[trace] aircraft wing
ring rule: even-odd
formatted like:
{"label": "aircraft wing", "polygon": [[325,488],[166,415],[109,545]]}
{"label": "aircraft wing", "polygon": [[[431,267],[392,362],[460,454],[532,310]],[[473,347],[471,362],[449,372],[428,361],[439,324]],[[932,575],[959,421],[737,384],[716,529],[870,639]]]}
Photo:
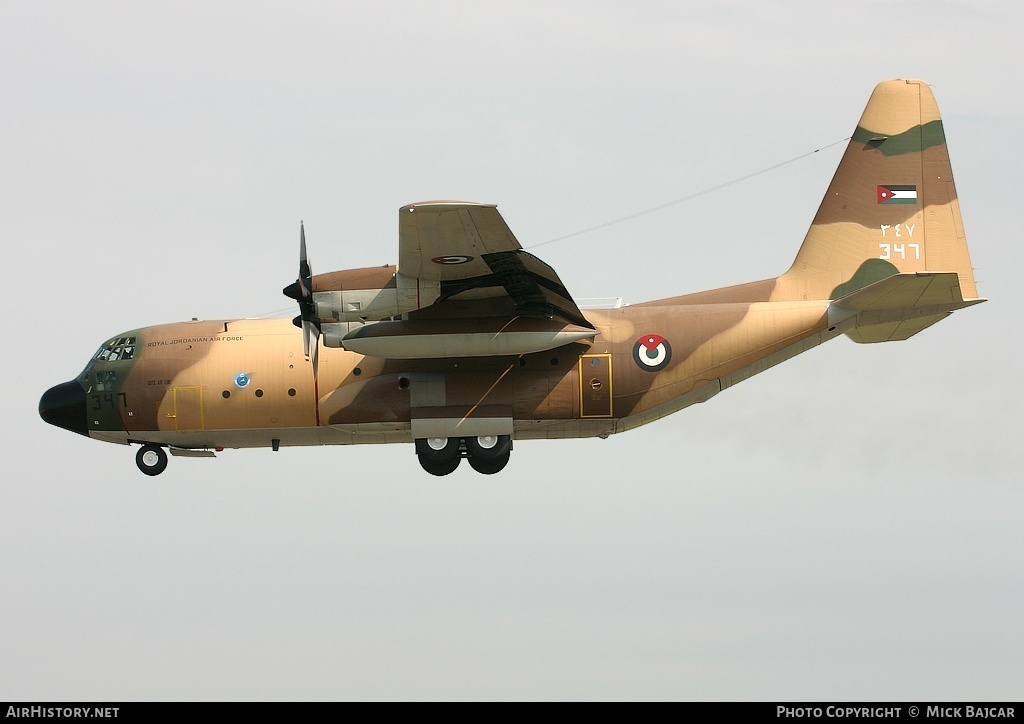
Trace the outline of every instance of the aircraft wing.
{"label": "aircraft wing", "polygon": [[400,209],[398,274],[425,282],[439,283],[439,296],[433,303],[437,306],[449,301],[490,300],[506,297],[512,301],[516,316],[540,319],[558,319],[592,329],[554,270],[540,259],[524,251],[494,205],[451,201],[435,201],[407,205]]}

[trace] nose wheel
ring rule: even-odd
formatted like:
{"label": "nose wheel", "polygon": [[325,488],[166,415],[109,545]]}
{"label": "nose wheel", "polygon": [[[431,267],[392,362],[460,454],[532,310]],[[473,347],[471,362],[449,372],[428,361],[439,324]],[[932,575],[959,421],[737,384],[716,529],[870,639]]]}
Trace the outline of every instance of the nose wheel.
{"label": "nose wheel", "polygon": [[443,476],[454,472],[463,457],[467,458],[471,467],[481,474],[494,474],[502,470],[508,463],[512,446],[511,436],[506,435],[488,435],[483,436],[460,438],[421,438],[414,441],[418,460],[425,471],[436,476]]}
{"label": "nose wheel", "polygon": [[163,448],[156,445],[148,444],[142,446],[138,451],[136,455],[136,464],[143,473],[150,476],[155,476],[160,474],[166,469],[168,461],[167,455]]}

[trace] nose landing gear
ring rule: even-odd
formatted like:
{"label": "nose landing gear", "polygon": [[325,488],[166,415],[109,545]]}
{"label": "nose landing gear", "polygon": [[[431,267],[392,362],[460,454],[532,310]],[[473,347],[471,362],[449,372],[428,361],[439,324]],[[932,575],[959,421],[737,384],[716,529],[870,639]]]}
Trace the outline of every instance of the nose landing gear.
{"label": "nose landing gear", "polygon": [[167,455],[163,448],[156,445],[146,444],[139,449],[136,455],[136,464],[143,473],[150,476],[155,476],[160,474],[166,469],[168,461]]}
{"label": "nose landing gear", "polygon": [[508,463],[512,446],[511,436],[506,435],[488,435],[483,436],[460,438],[420,438],[415,441],[416,452],[420,463],[424,470],[433,475],[438,476],[448,475],[457,468],[463,457],[468,458],[469,463],[474,470],[482,474],[494,474],[502,470]]}

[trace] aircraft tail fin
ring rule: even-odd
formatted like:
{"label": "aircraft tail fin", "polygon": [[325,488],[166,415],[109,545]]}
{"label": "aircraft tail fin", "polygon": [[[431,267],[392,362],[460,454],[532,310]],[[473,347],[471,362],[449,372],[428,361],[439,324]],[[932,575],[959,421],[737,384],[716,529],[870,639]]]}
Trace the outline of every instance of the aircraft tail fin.
{"label": "aircraft tail fin", "polygon": [[978,298],[939,111],[929,85],[919,80],[891,80],[880,83],[873,92],[791,269],[777,279],[772,300],[839,300],[893,275],[913,275],[924,272],[953,272],[960,300]]}

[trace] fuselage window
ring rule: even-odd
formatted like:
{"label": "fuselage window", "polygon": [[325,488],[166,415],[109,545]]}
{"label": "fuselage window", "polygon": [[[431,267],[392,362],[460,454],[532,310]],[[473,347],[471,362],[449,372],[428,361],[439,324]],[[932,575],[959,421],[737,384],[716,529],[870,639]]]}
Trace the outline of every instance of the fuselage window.
{"label": "fuselage window", "polygon": [[95,356],[94,359],[90,361],[85,369],[79,379],[81,383],[86,383],[89,381],[92,371],[92,370],[95,365]]}

